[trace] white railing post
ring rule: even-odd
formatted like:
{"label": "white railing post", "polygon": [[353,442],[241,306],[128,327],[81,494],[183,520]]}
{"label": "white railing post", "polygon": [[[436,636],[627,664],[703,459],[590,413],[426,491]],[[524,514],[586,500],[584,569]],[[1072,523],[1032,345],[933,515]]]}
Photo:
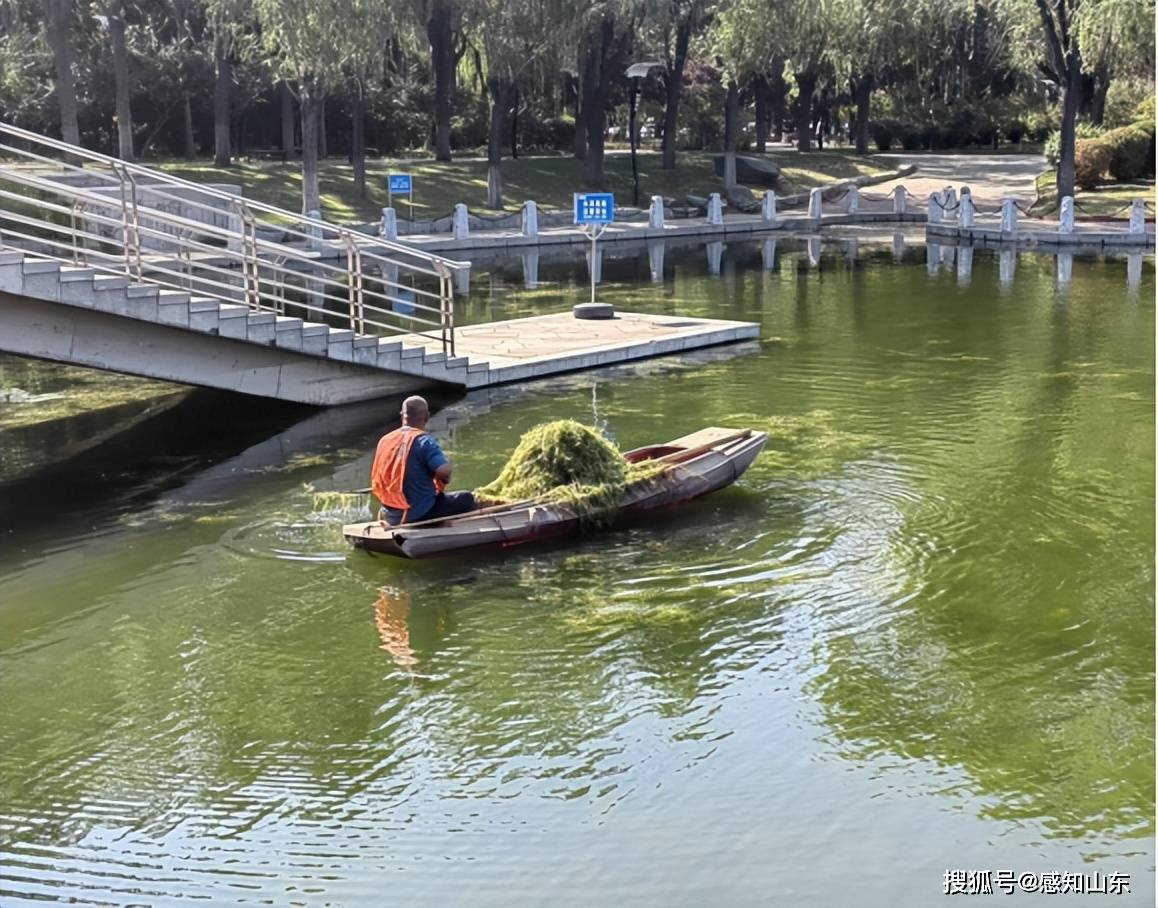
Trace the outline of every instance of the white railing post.
{"label": "white railing post", "polygon": [[1002,199],[1001,208],[1001,232],[1011,234],[1015,233],[1017,228],[1017,212],[1015,200],[1007,196]]}
{"label": "white railing post", "polygon": [[1132,200],[1129,219],[1129,232],[1132,234],[1140,234],[1145,233],[1145,214],[1144,201],[1140,198]]}
{"label": "white railing post", "polygon": [[822,215],[823,194],[821,188],[812,188],[809,193],[808,216],[809,219],[819,221]]}
{"label": "white railing post", "polygon": [[928,197],[927,224],[937,224],[941,223],[941,215],[942,209],[940,199],[937,192],[931,192]]}
{"label": "white railing post", "polygon": [[652,229],[663,229],[664,225],[664,198],[658,194],[651,197],[648,226]]}
{"label": "white railing post", "polygon": [[347,254],[348,292],[348,306],[350,327],[360,333],[365,333],[363,297],[363,280],[360,251],[352,233],[348,231],[342,231],[342,238]]}
{"label": "white railing post", "polygon": [[379,234],[382,238],[392,241],[396,241],[399,236],[396,210],[392,207],[381,208],[382,216]]}
{"label": "white railing post", "polygon": [[847,213],[851,215],[859,213],[859,191],[857,186],[854,185],[849,187],[848,192]]}
{"label": "white railing post", "polygon": [[770,225],[774,225],[777,219],[776,196],[774,191],[769,190],[764,194],[762,205],[761,214],[763,221]]}
{"label": "white railing post", "polygon": [[1064,234],[1072,234],[1074,229],[1074,197],[1068,195],[1062,198],[1059,213],[1059,233]]}
{"label": "white railing post", "polygon": [[951,186],[946,186],[941,196],[943,211],[942,221],[951,221],[956,220],[956,190]]}
{"label": "white railing post", "polygon": [[958,223],[963,228],[972,228],[974,225],[974,217],[975,211],[971,191],[968,187],[963,187],[961,191],[959,206],[960,204]]}
{"label": "white railing post", "polygon": [[522,209],[521,226],[521,231],[524,236],[531,237],[537,237],[539,232],[537,214],[537,207],[535,202],[531,200],[526,200]]}
{"label": "white railing post", "polygon": [[723,223],[722,218],[722,201],[719,193],[712,193],[708,201],[707,216],[708,223],[712,225],[720,225]]}
{"label": "white railing post", "polygon": [[454,208],[452,236],[456,240],[464,240],[469,238],[469,215],[467,206],[462,203],[457,203]]}
{"label": "white railing post", "polygon": [[905,214],[907,207],[907,189],[902,185],[897,185],[892,193],[893,199],[893,207],[892,209],[894,214]]}

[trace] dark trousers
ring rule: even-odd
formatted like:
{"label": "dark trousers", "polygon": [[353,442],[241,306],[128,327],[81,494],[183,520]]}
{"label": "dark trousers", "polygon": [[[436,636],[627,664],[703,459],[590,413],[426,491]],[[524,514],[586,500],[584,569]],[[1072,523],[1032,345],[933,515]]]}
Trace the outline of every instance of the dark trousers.
{"label": "dark trousers", "polygon": [[[460,515],[476,509],[476,504],[473,492],[469,491],[459,491],[448,493],[438,493],[431,509],[420,516],[405,514],[407,522],[446,518]],[[395,526],[401,523],[404,512],[391,508],[381,508],[380,519],[384,520],[388,525]]]}

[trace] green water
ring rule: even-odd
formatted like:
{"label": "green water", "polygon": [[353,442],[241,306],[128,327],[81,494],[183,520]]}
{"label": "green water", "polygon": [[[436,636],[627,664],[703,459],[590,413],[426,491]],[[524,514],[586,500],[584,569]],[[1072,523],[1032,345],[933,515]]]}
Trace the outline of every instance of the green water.
{"label": "green water", "polygon": [[[977,251],[967,283],[948,264],[931,274],[921,245],[895,264],[890,246],[829,244],[815,267],[802,246],[781,240],[770,272],[758,246],[730,245],[715,276],[701,247],[667,250],[664,281],[652,284],[646,251],[604,261],[604,296],[626,307],[759,320],[761,342],[691,358],[442,400],[434,424],[466,485],[491,479],[522,431],[550,417],[600,421],[624,447],[670,438],[714,423],[770,430],[770,447],[736,486],[644,526],[499,557],[405,564],[346,552],[335,527],[359,510],[323,492],[366,485],[367,453],[396,408],[392,402],[316,414],[197,393],[60,462],[46,425],[42,468],[27,476],[28,431],[20,435],[21,479],[0,487],[0,904],[43,898],[135,904],[197,900],[322,904],[928,905],[941,899],[945,869],[1131,873],[1131,893],[1114,904],[1154,903],[1154,271],[1147,259],[1136,287],[1124,259],[1079,259],[1059,289],[1054,258],[1022,254],[1003,285],[998,257]],[[518,263],[475,273],[463,315],[516,314],[583,297],[583,266],[542,262],[539,289],[522,289]],[[0,456],[9,464],[9,430],[0,430]]]}

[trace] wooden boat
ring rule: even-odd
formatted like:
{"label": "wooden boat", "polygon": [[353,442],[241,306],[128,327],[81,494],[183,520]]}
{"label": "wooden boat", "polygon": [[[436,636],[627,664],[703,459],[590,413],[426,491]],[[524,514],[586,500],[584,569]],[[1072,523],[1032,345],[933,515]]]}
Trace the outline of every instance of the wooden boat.
{"label": "wooden boat", "polygon": [[[356,549],[408,558],[424,558],[444,556],[487,547],[509,547],[566,536],[581,529],[581,516],[565,505],[526,501],[482,509],[459,516],[390,526],[378,521],[345,525],[342,534]],[[749,429],[739,430],[711,427],[667,443],[638,448],[624,454],[629,462],[655,461],[664,465],[662,472],[628,485],[615,508],[613,520],[687,501],[730,485],[750,466],[767,442],[767,434]]]}

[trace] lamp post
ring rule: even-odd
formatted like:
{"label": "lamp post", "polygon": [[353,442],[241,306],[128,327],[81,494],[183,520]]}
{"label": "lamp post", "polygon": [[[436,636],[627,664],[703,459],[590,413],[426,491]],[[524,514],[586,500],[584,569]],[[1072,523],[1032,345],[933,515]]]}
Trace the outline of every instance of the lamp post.
{"label": "lamp post", "polygon": [[639,208],[639,183],[637,161],[637,137],[636,122],[637,102],[640,79],[646,78],[652,69],[662,66],[657,62],[643,62],[630,65],[626,71],[626,76],[632,80],[632,87],[630,95],[629,120],[630,145],[633,182],[633,206]]}

